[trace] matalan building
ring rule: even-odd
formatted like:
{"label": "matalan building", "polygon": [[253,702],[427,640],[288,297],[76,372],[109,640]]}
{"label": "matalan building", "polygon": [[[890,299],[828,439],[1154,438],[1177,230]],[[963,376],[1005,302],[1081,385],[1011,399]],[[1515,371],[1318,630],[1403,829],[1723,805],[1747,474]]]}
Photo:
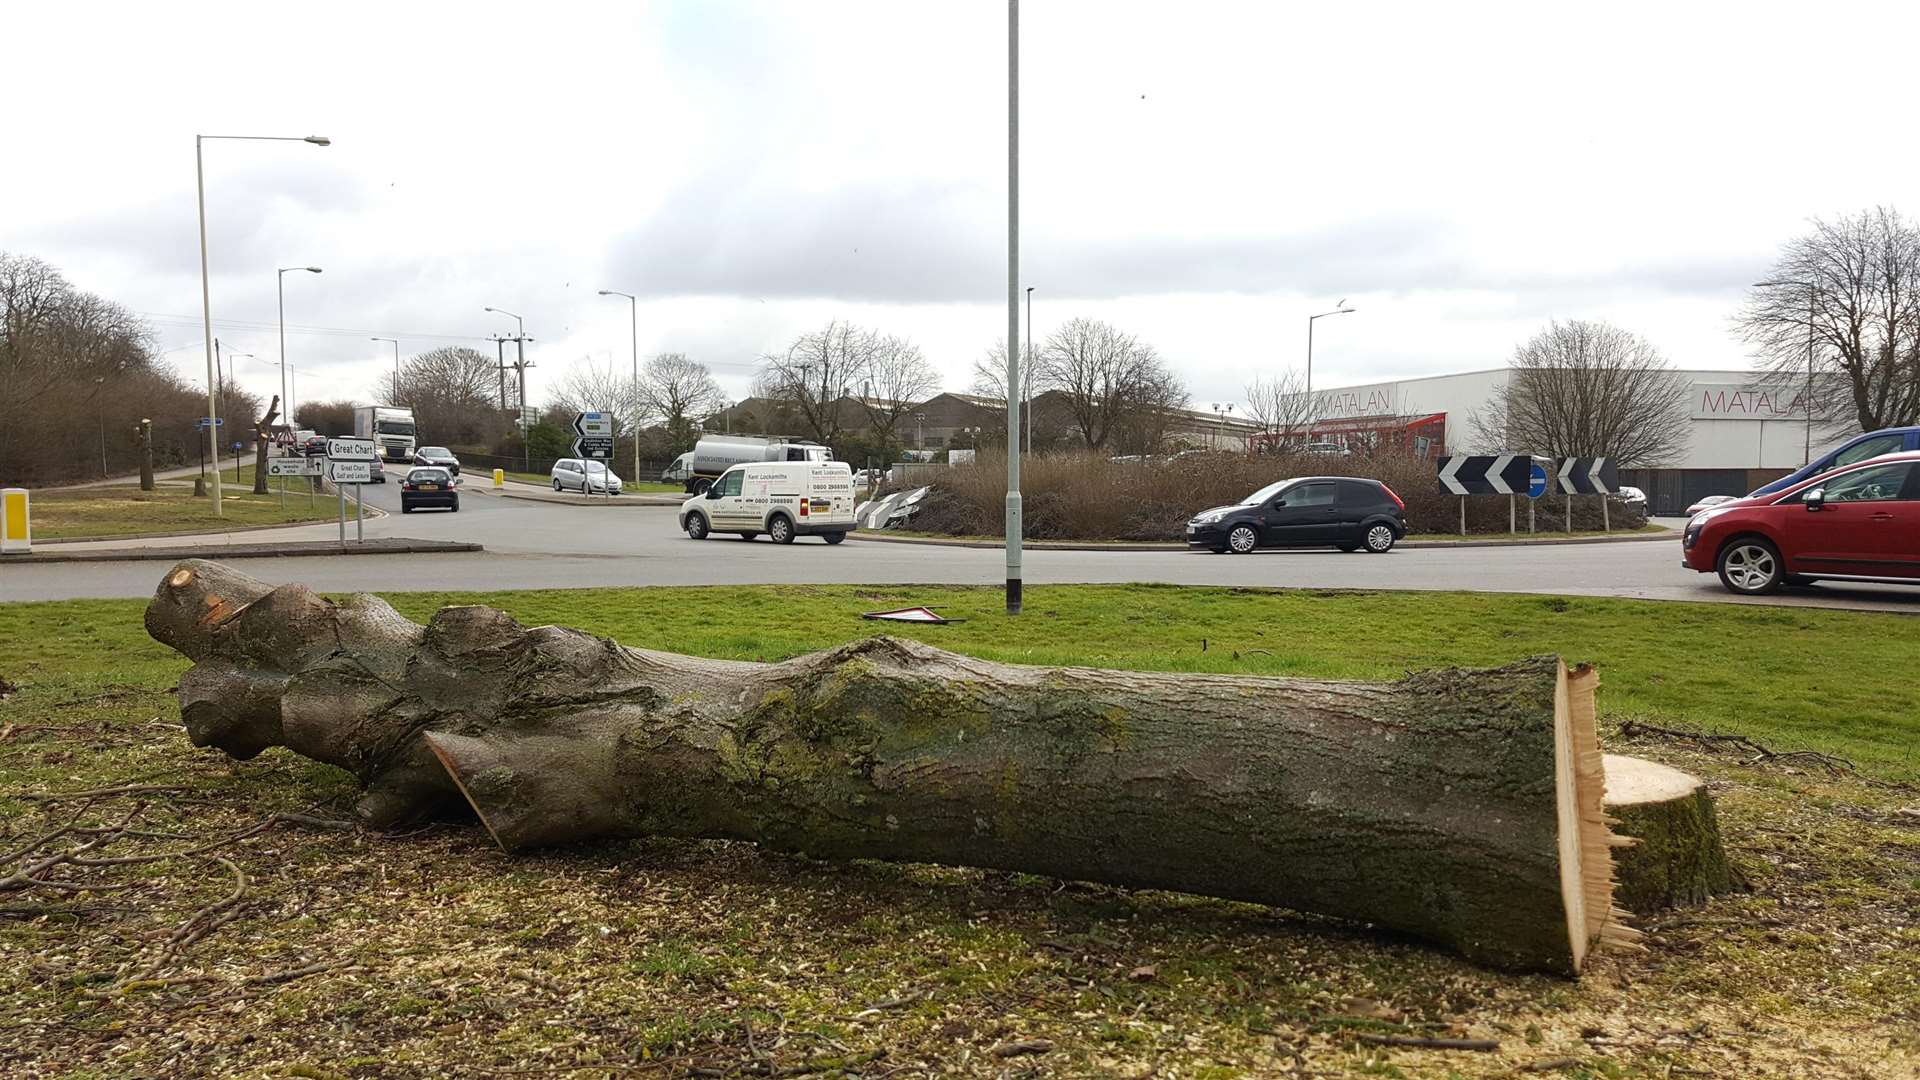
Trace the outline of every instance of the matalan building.
{"label": "matalan building", "polygon": [[[1816,426],[1810,431],[1800,392],[1768,383],[1749,371],[1681,370],[1673,372],[1687,387],[1676,407],[1687,411],[1691,436],[1679,459],[1657,469],[1621,469],[1621,483],[1645,489],[1655,514],[1676,514],[1697,499],[1710,494],[1742,495],[1805,464],[1810,440],[1814,457],[1842,441]],[[1480,447],[1472,418],[1489,414],[1510,372],[1497,369],[1316,390],[1307,441],[1398,446],[1425,457],[1494,449],[1551,453],[1554,448]]]}

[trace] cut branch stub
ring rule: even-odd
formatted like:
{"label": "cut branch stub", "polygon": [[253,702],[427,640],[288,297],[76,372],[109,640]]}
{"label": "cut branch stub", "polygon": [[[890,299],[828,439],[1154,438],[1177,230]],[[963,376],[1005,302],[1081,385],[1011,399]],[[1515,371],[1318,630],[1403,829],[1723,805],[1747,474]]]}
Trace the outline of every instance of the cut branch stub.
{"label": "cut branch stub", "polygon": [[1616,855],[1617,903],[1633,913],[1644,914],[1675,907],[1704,905],[1712,896],[1746,889],[1746,878],[1727,860],[1710,792],[1702,781],[1684,772],[1652,761],[1609,754],[1604,757],[1607,787],[1606,812],[1613,817],[1619,831],[1636,841]]}
{"label": "cut branch stub", "polygon": [[353,771],[368,791],[357,809],[368,825],[386,826],[463,798],[506,849],[619,835],[733,838],[818,857],[887,859],[997,868],[1252,901],[1377,923],[1444,943],[1479,961],[1506,967],[1576,973],[1594,941],[1631,938],[1614,907],[1601,758],[1593,728],[1594,675],[1545,656],[1486,671],[1427,671],[1388,684],[1004,666],[890,638],[872,638],[773,665],[720,661],[635,649],[560,627],[526,628],[492,608],[445,608],[420,628],[372,596],[335,604],[295,584],[272,590],[217,564],[187,562],[166,578],[148,613],[149,629],[197,662],[181,687],[191,737],[243,757],[275,744]]}

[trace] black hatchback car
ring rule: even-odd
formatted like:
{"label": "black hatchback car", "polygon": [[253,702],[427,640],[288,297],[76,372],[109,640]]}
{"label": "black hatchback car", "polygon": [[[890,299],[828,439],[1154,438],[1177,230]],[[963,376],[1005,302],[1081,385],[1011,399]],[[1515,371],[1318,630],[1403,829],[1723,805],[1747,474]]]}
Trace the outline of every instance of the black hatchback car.
{"label": "black hatchback car", "polygon": [[1238,504],[1206,510],[1192,517],[1186,527],[1187,543],[1219,553],[1249,553],[1260,547],[1305,547],[1326,545],[1344,551],[1388,552],[1407,531],[1404,502],[1382,481],[1349,477],[1307,477],[1282,480],[1256,491]]}
{"label": "black hatchback car", "polygon": [[459,509],[458,482],[448,470],[437,467],[417,467],[410,470],[401,485],[401,505],[403,514],[425,507],[443,507],[457,513]]}

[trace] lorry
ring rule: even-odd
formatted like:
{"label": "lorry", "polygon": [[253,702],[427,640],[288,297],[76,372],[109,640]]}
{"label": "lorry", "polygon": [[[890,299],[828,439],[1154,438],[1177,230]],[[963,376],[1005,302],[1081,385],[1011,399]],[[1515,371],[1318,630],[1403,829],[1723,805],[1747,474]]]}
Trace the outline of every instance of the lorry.
{"label": "lorry", "polygon": [[791,460],[739,463],[727,469],[706,490],[683,501],[679,515],[681,528],[694,540],[704,540],[716,532],[730,532],[750,541],[763,533],[778,544],[791,544],[800,535],[819,535],[827,544],[840,544],[855,527],[855,490],[849,464],[820,458],[798,458]]}
{"label": "lorry", "polygon": [[[413,412],[410,408],[378,405],[354,407],[354,438],[374,440],[379,459],[384,462],[405,464],[412,463],[416,445],[416,430]],[[376,468],[373,482],[385,483],[384,473]]]}
{"label": "lorry", "polygon": [[724,473],[733,466],[746,463],[789,461],[823,462],[832,460],[831,450],[824,445],[786,436],[767,437],[759,436],[710,435],[701,436],[693,451],[684,489],[690,494],[702,494]]}

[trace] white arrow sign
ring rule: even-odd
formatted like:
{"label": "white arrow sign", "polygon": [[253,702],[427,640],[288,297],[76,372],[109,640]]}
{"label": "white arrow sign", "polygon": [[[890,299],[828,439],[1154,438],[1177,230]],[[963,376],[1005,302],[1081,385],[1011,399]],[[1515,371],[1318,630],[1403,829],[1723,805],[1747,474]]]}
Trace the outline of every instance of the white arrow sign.
{"label": "white arrow sign", "polygon": [[358,461],[372,461],[376,459],[375,445],[372,439],[330,438],[327,443],[326,457],[333,460]]}
{"label": "white arrow sign", "polygon": [[1468,492],[1467,488],[1456,479],[1456,475],[1462,466],[1468,461],[1468,457],[1463,455],[1455,455],[1450,458],[1442,468],[1439,474],[1439,480],[1452,494],[1465,496]]}
{"label": "white arrow sign", "polygon": [[1517,455],[1508,454],[1496,456],[1494,464],[1487,471],[1486,478],[1496,493],[1505,494],[1514,494],[1514,489],[1506,483],[1503,474],[1506,469]]}
{"label": "white arrow sign", "polygon": [[372,466],[370,462],[337,460],[331,463],[331,478],[337,484],[347,483],[360,484],[371,482],[372,476]]}

